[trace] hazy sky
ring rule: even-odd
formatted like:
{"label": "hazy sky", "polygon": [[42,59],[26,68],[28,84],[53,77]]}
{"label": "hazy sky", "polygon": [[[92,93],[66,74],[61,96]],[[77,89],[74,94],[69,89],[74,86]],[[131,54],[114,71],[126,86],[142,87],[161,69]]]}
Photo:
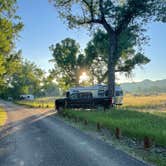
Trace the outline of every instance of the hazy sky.
{"label": "hazy sky", "polygon": [[[22,50],[24,57],[34,62],[39,66],[47,71],[49,69],[53,67],[53,64],[49,63],[48,60],[52,59],[51,52],[50,54],[49,47],[51,44],[55,44],[68,37],[74,38],[80,44],[82,49],[86,46],[86,43],[90,40],[89,33],[86,29],[79,30],[77,29],[73,30],[69,30],[67,26],[63,22],[63,21],[59,19],[55,9],[47,0],[19,0],[18,3],[19,6],[18,15],[21,16],[23,22],[25,26],[22,32],[21,32],[19,41],[17,41],[17,48]],[[148,25],[148,30],[147,34],[149,35],[151,39],[149,45],[144,47],[146,54],[152,61],[147,65],[143,66],[143,68],[138,67],[134,70],[134,74],[132,79],[127,79],[123,76],[119,76],[119,82],[134,81],[140,81],[144,79],[149,79],[153,80],[166,79],[166,24],[155,23]]]}

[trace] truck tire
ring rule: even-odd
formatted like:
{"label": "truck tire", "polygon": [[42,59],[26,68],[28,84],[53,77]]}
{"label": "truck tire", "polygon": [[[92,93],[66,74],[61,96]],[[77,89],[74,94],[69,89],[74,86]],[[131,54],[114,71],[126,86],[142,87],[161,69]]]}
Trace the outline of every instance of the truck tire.
{"label": "truck tire", "polygon": [[62,113],[64,108],[61,106],[60,105],[57,109],[58,114],[61,114]]}
{"label": "truck tire", "polygon": [[104,106],[100,105],[97,105],[96,107],[97,111],[103,111],[104,110]]}

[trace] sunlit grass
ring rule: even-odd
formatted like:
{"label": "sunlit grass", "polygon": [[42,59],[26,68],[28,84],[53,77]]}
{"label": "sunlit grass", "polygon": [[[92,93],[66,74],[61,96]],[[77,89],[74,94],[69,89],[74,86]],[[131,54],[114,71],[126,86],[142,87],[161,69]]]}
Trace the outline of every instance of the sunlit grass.
{"label": "sunlit grass", "polygon": [[145,136],[147,136],[153,140],[156,144],[161,145],[165,145],[166,147],[166,116],[160,116],[152,114],[146,112],[142,112],[126,110],[120,109],[122,110],[114,110],[106,112],[101,111],[101,112],[92,111],[87,111],[83,110],[79,111],[70,110],[66,110],[65,113],[72,116],[73,117],[75,117],[88,120],[89,123],[95,124],[98,122],[102,124],[105,128],[109,129],[114,132],[117,127],[121,129],[123,135],[126,136],[133,138],[137,138],[138,139],[143,140]]}
{"label": "sunlit grass", "polygon": [[5,109],[0,108],[0,126],[2,126],[6,123],[7,117],[7,113],[3,110]]}
{"label": "sunlit grass", "polygon": [[160,94],[158,95],[142,96],[138,96],[128,95],[124,96],[124,103],[123,107],[132,108],[153,109],[160,109],[158,108],[164,109],[164,107],[166,111],[166,94]]}
{"label": "sunlit grass", "polygon": [[41,100],[43,101],[39,100],[27,101],[21,100],[23,101],[15,101],[15,103],[22,105],[23,105],[35,108],[54,108],[54,102],[52,101],[47,101]]}

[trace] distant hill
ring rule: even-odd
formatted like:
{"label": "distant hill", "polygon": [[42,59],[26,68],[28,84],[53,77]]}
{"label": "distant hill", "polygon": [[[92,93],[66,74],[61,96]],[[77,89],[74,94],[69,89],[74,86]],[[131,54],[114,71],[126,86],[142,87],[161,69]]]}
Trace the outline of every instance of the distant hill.
{"label": "distant hill", "polygon": [[128,93],[137,94],[151,94],[162,93],[166,93],[166,79],[161,80],[153,81],[147,79],[140,82],[130,83],[122,83],[121,86],[123,88],[124,92]]}

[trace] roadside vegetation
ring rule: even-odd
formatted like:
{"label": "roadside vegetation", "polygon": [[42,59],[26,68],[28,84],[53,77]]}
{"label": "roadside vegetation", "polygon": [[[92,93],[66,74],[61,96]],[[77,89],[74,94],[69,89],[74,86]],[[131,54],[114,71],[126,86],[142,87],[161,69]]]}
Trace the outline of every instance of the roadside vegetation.
{"label": "roadside vegetation", "polygon": [[4,125],[7,119],[7,114],[2,107],[1,109],[0,107],[0,127]]}
{"label": "roadside vegetation", "polygon": [[54,108],[54,102],[55,98],[53,97],[48,97],[44,98],[38,98],[34,100],[30,101],[24,100],[19,100],[15,101],[16,104],[23,105],[34,108]]}
{"label": "roadside vegetation", "polygon": [[116,128],[119,128],[124,136],[127,136],[132,138],[136,138],[139,140],[143,140],[145,136],[146,136],[153,140],[155,144],[159,145],[163,145],[166,146],[166,132],[165,128],[166,124],[166,117],[159,116],[148,113],[121,109],[114,109],[114,110],[106,112],[100,111],[101,112],[80,110],[81,111],[68,110],[64,111],[64,114],[71,117],[75,118],[79,118],[82,120],[86,120],[90,123],[95,124],[100,123],[103,127],[108,129],[114,132]]}

